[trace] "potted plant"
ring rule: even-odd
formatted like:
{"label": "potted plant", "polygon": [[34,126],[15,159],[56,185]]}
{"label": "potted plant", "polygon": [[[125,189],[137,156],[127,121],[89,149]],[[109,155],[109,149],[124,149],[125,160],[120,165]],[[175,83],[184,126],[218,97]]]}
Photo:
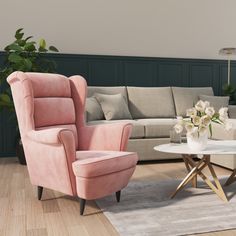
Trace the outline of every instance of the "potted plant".
{"label": "potted plant", "polygon": [[235,105],[236,104],[235,100],[234,95],[236,91],[235,85],[234,87],[232,84],[224,84],[223,89],[223,93],[225,96],[229,96],[230,98],[229,104],[231,105]]}
{"label": "potted plant", "polygon": [[[7,110],[11,114],[11,118],[16,120],[16,116],[11,91],[6,79],[11,73],[15,71],[32,72],[55,72],[56,68],[56,63],[52,60],[45,58],[45,53],[50,52],[58,52],[58,49],[52,45],[47,48],[46,41],[43,39],[39,39],[38,43],[32,40],[33,36],[24,37],[23,28],[19,28],[15,33],[15,40],[4,48],[5,53],[5,58],[4,67],[0,69],[0,112]],[[22,144],[21,144],[17,121],[15,121],[17,134],[17,139],[16,152],[18,156],[19,162],[22,164],[26,164]]]}

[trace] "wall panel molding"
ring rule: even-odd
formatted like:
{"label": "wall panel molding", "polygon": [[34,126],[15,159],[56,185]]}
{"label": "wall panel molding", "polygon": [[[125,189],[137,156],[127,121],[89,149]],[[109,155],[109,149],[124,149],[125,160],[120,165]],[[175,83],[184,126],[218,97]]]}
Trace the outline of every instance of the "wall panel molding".
{"label": "wall panel molding", "polygon": [[[227,61],[223,60],[193,59],[171,58],[143,57],[119,56],[93,55],[63,54],[57,53],[59,54],[47,54],[46,57],[49,58],[54,59],[58,65],[57,72],[68,76],[78,74],[84,76],[87,81],[88,85],[105,86],[120,86],[124,85],[135,86],[182,86],[186,87],[193,86],[212,86],[214,90],[215,95],[222,95],[222,86],[227,80]],[[15,155],[14,147],[16,134],[12,124],[9,121],[9,116],[5,113],[0,113],[0,157],[11,156]],[[231,61],[231,80],[236,86],[236,61]],[[5,53],[0,51],[0,67],[2,67]]]}

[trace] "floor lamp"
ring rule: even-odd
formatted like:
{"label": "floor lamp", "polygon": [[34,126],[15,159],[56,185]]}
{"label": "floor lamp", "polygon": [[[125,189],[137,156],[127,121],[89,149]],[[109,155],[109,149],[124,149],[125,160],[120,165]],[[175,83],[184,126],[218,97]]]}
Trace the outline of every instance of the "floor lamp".
{"label": "floor lamp", "polygon": [[222,55],[224,55],[228,57],[227,60],[228,58],[228,77],[227,84],[230,85],[230,70],[231,72],[230,67],[231,57],[234,55],[236,55],[236,48],[232,48],[228,47],[230,48],[223,48],[219,50],[219,54]]}

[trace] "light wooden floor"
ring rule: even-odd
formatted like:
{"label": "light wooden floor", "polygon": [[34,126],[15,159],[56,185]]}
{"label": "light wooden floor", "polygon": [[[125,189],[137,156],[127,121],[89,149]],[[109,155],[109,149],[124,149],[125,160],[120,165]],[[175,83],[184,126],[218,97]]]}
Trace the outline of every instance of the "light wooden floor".
{"label": "light wooden floor", "polygon": [[[38,201],[36,197],[36,188],[31,185],[29,179],[26,167],[18,164],[16,158],[0,158],[0,236],[32,235],[37,236],[52,235],[58,236],[62,235],[91,236],[119,236],[116,231],[92,200],[86,205],[85,216],[81,217],[79,214],[79,204],[77,200],[72,198],[50,190],[43,191],[43,201]],[[140,179],[148,181],[152,179],[159,180],[185,177],[186,172],[184,165],[181,161],[176,163],[155,163],[138,165],[134,175],[132,179]],[[201,234],[207,236],[236,236],[236,229],[234,230],[217,232],[213,233]],[[226,175],[232,173],[222,168],[215,167],[217,173],[221,175]],[[114,196],[114,204],[118,204],[116,201]]]}

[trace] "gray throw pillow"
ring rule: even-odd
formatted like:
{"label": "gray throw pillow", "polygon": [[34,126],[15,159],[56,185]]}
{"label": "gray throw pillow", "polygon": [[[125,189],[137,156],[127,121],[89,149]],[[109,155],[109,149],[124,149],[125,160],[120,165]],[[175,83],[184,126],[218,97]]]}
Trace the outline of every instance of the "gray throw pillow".
{"label": "gray throw pillow", "polygon": [[128,108],[128,106],[122,94],[109,95],[105,94],[100,94],[96,93],[95,95],[94,93],[95,98],[97,99],[101,106],[106,120],[111,120],[128,119],[132,119],[132,117]]}
{"label": "gray throw pillow", "polygon": [[86,98],[86,103],[85,107],[86,115],[86,120],[89,121],[100,120],[104,120],[104,114],[102,110],[101,105],[100,105],[95,97],[88,97],[90,98]]}
{"label": "gray throw pillow", "polygon": [[208,101],[210,104],[210,106],[214,107],[215,111],[218,112],[221,107],[228,107],[229,103],[229,97],[227,96],[213,96],[201,95],[200,94],[199,99],[203,101]]}

